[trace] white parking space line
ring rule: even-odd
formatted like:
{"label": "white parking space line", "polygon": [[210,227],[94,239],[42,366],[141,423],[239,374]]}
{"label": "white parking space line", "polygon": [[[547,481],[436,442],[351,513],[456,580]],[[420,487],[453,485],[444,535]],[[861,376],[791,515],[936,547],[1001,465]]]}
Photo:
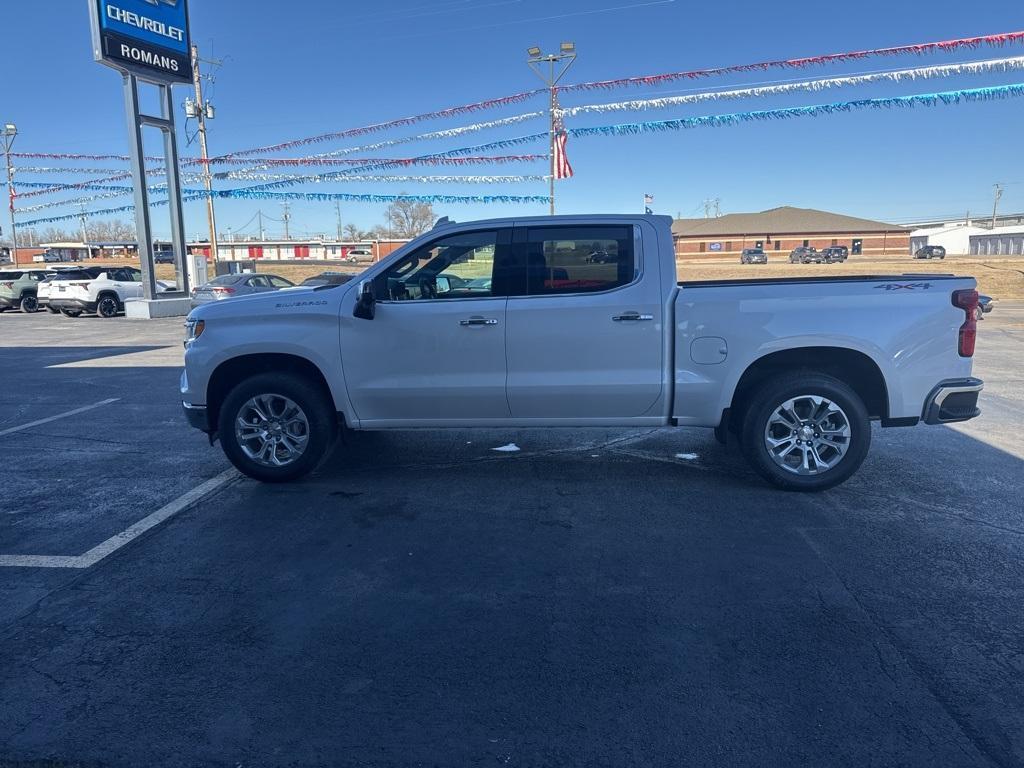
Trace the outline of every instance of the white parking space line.
{"label": "white parking space line", "polygon": [[129,368],[152,367],[174,367],[179,368],[184,366],[183,351],[181,345],[176,345],[138,352],[131,352],[52,365],[47,368]]}
{"label": "white parking space line", "polygon": [[99,402],[28,423],[15,427],[8,428],[0,431],[0,437],[22,431],[37,426],[82,413],[119,401],[122,398],[109,398]]}
{"label": "white parking space line", "polygon": [[81,569],[92,566],[149,530],[203,499],[229,482],[241,476],[235,469],[228,469],[177,498],[123,531],[113,536],[81,555],[75,556],[11,555],[0,555],[0,567],[76,568]]}

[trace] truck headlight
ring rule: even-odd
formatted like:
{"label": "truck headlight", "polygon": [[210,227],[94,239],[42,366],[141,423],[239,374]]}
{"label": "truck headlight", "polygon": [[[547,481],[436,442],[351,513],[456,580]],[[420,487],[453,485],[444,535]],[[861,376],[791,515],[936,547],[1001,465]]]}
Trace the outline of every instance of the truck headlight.
{"label": "truck headlight", "polygon": [[203,333],[205,329],[205,320],[190,319],[185,320],[185,332],[184,347],[187,348],[197,341]]}

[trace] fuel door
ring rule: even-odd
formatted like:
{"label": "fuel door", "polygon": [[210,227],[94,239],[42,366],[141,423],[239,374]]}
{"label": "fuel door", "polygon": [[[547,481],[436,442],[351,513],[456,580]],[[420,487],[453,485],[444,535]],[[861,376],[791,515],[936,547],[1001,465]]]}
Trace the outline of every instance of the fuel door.
{"label": "fuel door", "polygon": [[724,338],[711,336],[697,337],[692,341],[690,351],[691,359],[696,363],[706,365],[720,364],[726,360],[728,352],[727,342]]}

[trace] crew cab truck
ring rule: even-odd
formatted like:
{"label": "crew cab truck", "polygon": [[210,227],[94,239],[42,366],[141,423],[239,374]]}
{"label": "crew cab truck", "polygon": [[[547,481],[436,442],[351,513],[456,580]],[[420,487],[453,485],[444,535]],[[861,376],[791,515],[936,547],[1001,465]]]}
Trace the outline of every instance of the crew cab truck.
{"label": "crew cab truck", "polygon": [[[506,219],[460,224],[444,222],[365,271],[360,281],[241,298],[195,308],[186,320],[185,365],[179,389],[189,423],[220,440],[227,457],[242,473],[267,482],[294,480],[321,463],[340,431],[427,428],[700,426],[714,429],[720,441],[736,440],[758,473],[784,489],[811,491],[832,487],[854,474],[869,448],[872,419],[888,427],[952,422],[975,418],[982,382],[972,376],[977,294],[973,277],[917,275],[678,282],[669,217],[604,215]],[[597,250],[616,257],[596,263],[586,258]]]}

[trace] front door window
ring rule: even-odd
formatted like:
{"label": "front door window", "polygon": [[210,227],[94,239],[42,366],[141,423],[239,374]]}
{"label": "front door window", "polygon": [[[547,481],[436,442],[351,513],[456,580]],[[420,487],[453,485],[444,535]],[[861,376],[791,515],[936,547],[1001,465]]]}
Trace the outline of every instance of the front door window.
{"label": "front door window", "polygon": [[417,250],[391,267],[376,282],[376,293],[384,301],[398,302],[423,300],[485,298],[497,295],[493,289],[493,281],[499,232],[491,231],[463,233],[438,240]]}

